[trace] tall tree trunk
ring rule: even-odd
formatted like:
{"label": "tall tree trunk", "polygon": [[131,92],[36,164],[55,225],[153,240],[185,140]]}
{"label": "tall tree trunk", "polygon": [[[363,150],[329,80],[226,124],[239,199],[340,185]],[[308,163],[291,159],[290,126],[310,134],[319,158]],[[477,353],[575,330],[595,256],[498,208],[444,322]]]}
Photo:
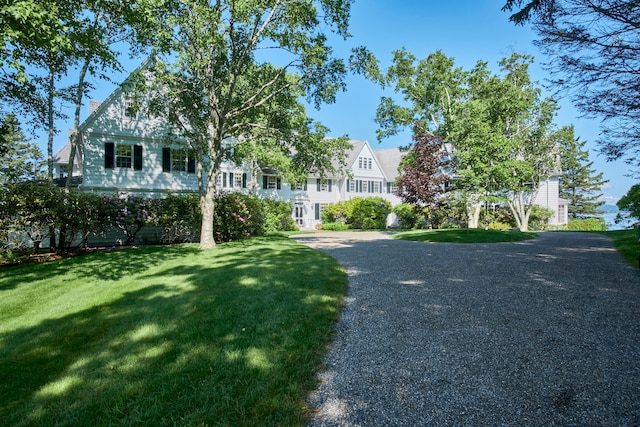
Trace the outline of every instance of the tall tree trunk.
{"label": "tall tree trunk", "polygon": [[70,151],[68,167],[68,173],[66,181],[66,188],[70,188],[72,183],[73,167],[75,157],[79,139],[79,133],[80,117],[84,92],[84,87],[85,77],[92,59],[90,56],[85,61],[80,71],[78,81],[78,85],[75,97],[75,102],[74,125],[70,139]]}
{"label": "tall tree trunk", "polygon": [[[216,245],[214,237],[213,218],[215,210],[216,180],[215,172],[218,170],[218,164],[217,157],[212,157],[212,151],[213,143],[209,141],[205,142],[203,137],[198,137],[197,164],[197,170],[200,194],[200,205],[202,217],[201,219],[200,246],[201,249],[214,249]],[[205,147],[207,148],[209,160],[207,167],[207,178],[204,183],[204,169],[203,160]]]}
{"label": "tall tree trunk", "polygon": [[50,67],[48,76],[47,95],[47,106],[48,136],[47,153],[48,179],[53,179],[53,142],[55,133],[54,120],[54,110],[55,88],[55,74],[52,67]]}

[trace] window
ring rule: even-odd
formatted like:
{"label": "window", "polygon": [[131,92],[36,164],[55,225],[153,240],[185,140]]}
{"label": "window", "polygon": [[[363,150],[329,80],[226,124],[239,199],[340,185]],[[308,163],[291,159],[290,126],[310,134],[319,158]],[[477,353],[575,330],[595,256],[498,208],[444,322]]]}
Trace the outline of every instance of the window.
{"label": "window", "polygon": [[329,204],[325,204],[315,203],[315,216],[314,216],[316,220],[321,220],[322,218],[322,212],[328,205]]}
{"label": "window", "polygon": [[307,189],[307,184],[306,179],[305,181],[292,184],[292,188],[297,191],[306,191]]}
{"label": "window", "polygon": [[162,160],[163,172],[172,172],[170,171],[180,172],[195,173],[196,165],[194,152],[189,150],[181,149],[172,149],[165,146],[162,150]]}
{"label": "window", "polygon": [[356,187],[357,181],[353,180],[350,180],[348,184],[348,191],[351,192],[356,192],[357,190],[357,185]]}
{"label": "window", "polygon": [[316,191],[319,192],[331,192],[332,190],[332,181],[331,179],[325,180],[318,178],[316,181]]}
{"label": "window", "polygon": [[243,180],[246,180],[246,174],[240,173],[235,173],[234,176],[234,182],[233,186],[236,188],[245,188],[247,183]]}
{"label": "window", "polygon": [[358,168],[361,169],[372,169],[372,158],[363,157],[359,157],[358,160]]}
{"label": "window", "polygon": [[264,175],[263,178],[263,189],[281,190],[281,178],[274,175]]}
{"label": "window", "polygon": [[373,184],[373,192],[376,193],[380,193],[381,191],[380,186],[380,182],[376,181],[374,181]]}
{"label": "window", "polygon": [[116,144],[112,142],[105,142],[104,160],[104,165],[105,169],[124,168],[133,168],[135,170],[142,170],[143,162],[143,147],[140,145],[136,145]]}
{"label": "window", "polygon": [[136,119],[137,117],[138,110],[135,104],[133,97],[130,95],[125,95],[124,106],[124,117],[130,119]]}
{"label": "window", "polygon": [[116,166],[122,168],[131,168],[132,164],[132,146],[126,145],[122,145],[118,144],[116,147]]}
{"label": "window", "polygon": [[267,176],[267,184],[265,188],[268,189],[276,189],[277,187],[277,177],[275,176]]}
{"label": "window", "polygon": [[186,170],[187,153],[186,150],[180,149],[171,150],[171,171],[178,171],[185,172]]}

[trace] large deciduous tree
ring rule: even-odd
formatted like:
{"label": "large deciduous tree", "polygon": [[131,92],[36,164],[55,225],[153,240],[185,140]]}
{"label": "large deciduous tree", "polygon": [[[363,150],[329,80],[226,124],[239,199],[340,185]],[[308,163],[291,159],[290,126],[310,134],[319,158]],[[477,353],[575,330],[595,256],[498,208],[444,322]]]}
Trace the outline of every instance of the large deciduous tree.
{"label": "large deciduous tree", "polygon": [[640,221],[640,184],[634,184],[628,191],[617,203],[617,207],[622,210],[628,212],[628,218],[634,218]]}
{"label": "large deciduous tree", "polygon": [[446,183],[450,181],[450,176],[445,172],[447,154],[444,149],[443,142],[439,137],[427,134],[418,125],[414,131],[412,148],[402,160],[400,175],[397,181],[397,188],[396,195],[405,203],[421,207],[428,207],[436,205],[440,197],[444,192]]}
{"label": "large deciduous tree", "polygon": [[534,201],[541,186],[547,178],[559,170],[559,162],[556,144],[550,133],[552,121],[556,106],[554,100],[541,98],[541,92],[530,79],[528,68],[533,59],[527,55],[514,54],[500,62],[502,75],[491,74],[486,67],[486,63],[479,63],[469,76],[469,97],[465,102],[456,106],[456,118],[451,125],[451,137],[455,147],[454,156],[458,178],[455,186],[481,195],[502,196],[509,206],[520,229],[526,232]]}
{"label": "large deciduous tree", "polygon": [[[185,139],[196,154],[202,213],[201,248],[215,248],[213,233],[214,195],[221,162],[226,159],[269,161],[262,154],[275,151],[279,152],[277,168],[298,176],[302,170],[323,174],[332,169],[334,159],[343,159],[347,145],[346,138],[325,139],[325,128],[311,122],[299,100],[304,97],[317,106],[324,102],[332,102],[337,91],[343,89],[348,66],[345,61],[333,58],[327,31],[346,38],[351,0],[301,0],[295,1],[273,0],[180,0],[166,21],[163,34],[170,35],[172,53],[155,67],[155,78],[161,98],[155,100],[156,112],[163,111],[175,133]],[[157,108],[158,101],[167,104],[165,109]],[[290,160],[285,168],[283,161],[285,157]]]}
{"label": "large deciduous tree", "polygon": [[514,12],[510,19],[518,24],[532,23],[540,38],[536,43],[551,59],[549,67],[552,73],[554,83],[560,90],[569,94],[577,108],[588,116],[602,119],[602,134],[598,141],[602,152],[610,160],[623,158],[640,173],[640,86],[638,82],[640,70],[640,6],[636,0],[507,0],[503,9]]}
{"label": "large deciduous tree", "polygon": [[598,207],[605,203],[601,199],[601,187],[609,181],[603,179],[603,173],[598,173],[592,168],[593,162],[589,162],[589,151],[584,148],[587,143],[574,136],[574,126],[567,126],[559,129],[554,135],[559,145],[562,174],[560,178],[560,197],[569,200],[568,213],[571,218],[582,218],[599,215]]}

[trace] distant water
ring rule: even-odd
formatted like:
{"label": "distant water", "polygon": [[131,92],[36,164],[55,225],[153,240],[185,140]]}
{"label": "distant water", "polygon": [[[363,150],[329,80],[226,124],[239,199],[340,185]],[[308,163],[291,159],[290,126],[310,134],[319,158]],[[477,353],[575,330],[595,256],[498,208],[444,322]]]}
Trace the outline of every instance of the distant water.
{"label": "distant water", "polygon": [[615,223],[615,219],[617,215],[621,212],[616,205],[606,204],[599,207],[600,211],[604,212],[601,216],[605,219],[607,226],[607,230],[620,230],[627,229],[633,227],[635,220],[627,220],[622,222],[618,224]]}

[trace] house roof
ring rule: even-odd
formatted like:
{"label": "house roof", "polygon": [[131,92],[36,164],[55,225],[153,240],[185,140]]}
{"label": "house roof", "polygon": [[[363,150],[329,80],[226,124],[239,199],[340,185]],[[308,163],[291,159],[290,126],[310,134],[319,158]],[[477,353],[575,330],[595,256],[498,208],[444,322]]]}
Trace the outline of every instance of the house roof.
{"label": "house roof", "polygon": [[[64,165],[68,164],[69,159],[70,155],[70,143],[67,143],[64,147],[57,152],[53,157],[53,164],[62,164]],[[82,155],[81,150],[76,149],[74,162],[74,166],[79,166],[82,162]]]}
{"label": "house roof", "polygon": [[383,149],[373,150],[374,153],[385,175],[389,181],[394,181],[399,174],[398,169],[401,161],[405,154],[401,149],[397,148],[389,148],[387,149]]}

